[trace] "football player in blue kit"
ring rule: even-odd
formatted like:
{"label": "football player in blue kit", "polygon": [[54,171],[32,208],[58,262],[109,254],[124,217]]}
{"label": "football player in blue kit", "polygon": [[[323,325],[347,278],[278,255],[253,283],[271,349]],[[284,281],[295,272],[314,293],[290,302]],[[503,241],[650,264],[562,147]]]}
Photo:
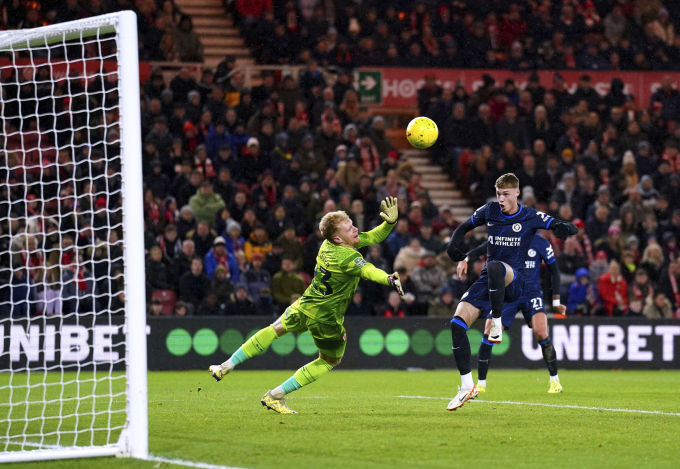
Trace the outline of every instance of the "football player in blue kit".
{"label": "football player in blue kit", "polygon": [[448,255],[455,263],[464,260],[467,253],[463,250],[465,234],[476,227],[485,225],[488,233],[487,263],[480,276],[463,295],[451,322],[453,353],[462,380],[457,395],[448,403],[447,410],[453,411],[478,394],[471,372],[471,353],[467,330],[480,315],[482,311],[491,311],[492,316],[488,339],[489,343],[500,343],[502,339],[502,312],[504,303],[518,300],[524,288],[525,256],[538,229],[551,229],[559,238],[564,239],[579,232],[576,226],[529,207],[519,205],[519,180],[513,173],[507,173],[500,176],[495,183],[497,201],[490,202],[477,209],[470,218],[456,228],[447,248]]}
{"label": "football player in blue kit", "polygon": [[[564,314],[567,306],[561,304],[559,292],[560,284],[560,273],[552,245],[542,236],[538,233],[532,241],[525,260],[525,287],[520,298],[514,302],[505,303],[502,311],[501,320],[504,329],[509,329],[513,322],[517,312],[521,311],[527,323],[532,330],[542,350],[543,357],[550,375],[548,393],[560,393],[563,389],[558,377],[557,362],[555,350],[548,333],[547,318],[541,288],[540,269],[542,260],[547,266],[550,274],[552,295],[552,305],[555,313]],[[486,380],[493,343],[487,341],[491,323],[490,313],[485,324],[484,336],[478,352],[478,379],[476,387],[479,392],[486,392]],[[475,260],[485,253],[487,249],[486,242],[468,252],[467,257],[458,263],[457,272],[459,278],[464,278],[467,274],[468,263]]]}

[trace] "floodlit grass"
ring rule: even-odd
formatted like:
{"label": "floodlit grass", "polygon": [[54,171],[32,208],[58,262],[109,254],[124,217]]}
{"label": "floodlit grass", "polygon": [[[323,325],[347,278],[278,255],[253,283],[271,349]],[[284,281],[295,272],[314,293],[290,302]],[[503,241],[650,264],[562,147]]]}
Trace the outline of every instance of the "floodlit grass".
{"label": "floodlit grass", "polygon": [[[488,381],[488,391],[455,412],[446,412],[446,405],[455,392],[459,379],[455,371],[335,371],[289,397],[289,405],[301,414],[284,416],[263,409],[258,402],[262,394],[290,376],[291,371],[237,371],[216,384],[207,372],[149,372],[150,453],[172,459],[251,468],[384,468],[519,467],[648,467],[653,468],[676,467],[680,452],[677,437],[680,432],[680,371],[562,371],[560,375],[565,392],[555,395],[547,394],[548,382],[546,371],[507,371],[491,369]],[[25,468],[137,468],[170,467],[167,463],[105,458],[8,465]],[[606,409],[646,410],[662,413],[619,412]],[[555,406],[527,405],[538,402]]]}

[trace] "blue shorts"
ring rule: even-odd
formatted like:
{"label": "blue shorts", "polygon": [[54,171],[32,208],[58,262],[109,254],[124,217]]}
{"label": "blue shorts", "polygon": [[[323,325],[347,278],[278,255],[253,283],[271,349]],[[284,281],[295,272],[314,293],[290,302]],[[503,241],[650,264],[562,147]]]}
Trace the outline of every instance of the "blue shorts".
{"label": "blue shorts", "polygon": [[[483,312],[488,312],[491,310],[489,294],[488,276],[485,268],[480,276],[468,289],[462,296],[460,301],[469,303]],[[506,286],[504,300],[506,304],[519,300],[523,289],[523,278],[515,272],[515,276],[510,284]]]}
{"label": "blue shorts", "polygon": [[[545,307],[541,290],[533,288],[523,292],[520,298],[514,301],[504,303],[501,319],[504,328],[509,329],[513,322],[518,311],[522,313],[527,324],[531,327],[531,318],[538,313],[545,313]],[[489,308],[486,316],[488,318],[492,317]]]}

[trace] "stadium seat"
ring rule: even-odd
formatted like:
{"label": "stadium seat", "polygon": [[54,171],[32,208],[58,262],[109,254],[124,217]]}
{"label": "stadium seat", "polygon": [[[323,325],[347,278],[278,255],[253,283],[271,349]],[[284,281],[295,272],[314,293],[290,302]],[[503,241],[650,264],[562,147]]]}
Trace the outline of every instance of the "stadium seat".
{"label": "stadium seat", "polygon": [[174,310],[175,303],[177,302],[177,294],[172,290],[167,289],[165,290],[156,290],[152,292],[152,300],[157,298],[161,300],[163,307],[163,315],[171,316],[173,314]]}

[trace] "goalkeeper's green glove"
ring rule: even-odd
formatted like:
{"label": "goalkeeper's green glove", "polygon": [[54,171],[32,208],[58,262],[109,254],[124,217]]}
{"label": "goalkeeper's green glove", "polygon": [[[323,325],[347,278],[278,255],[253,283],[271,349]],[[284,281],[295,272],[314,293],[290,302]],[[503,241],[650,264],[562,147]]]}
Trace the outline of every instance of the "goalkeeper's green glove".
{"label": "goalkeeper's green glove", "polygon": [[398,218],[398,209],[397,198],[387,196],[381,203],[381,210],[380,215],[386,223],[392,224],[396,223]]}
{"label": "goalkeeper's green glove", "polygon": [[404,293],[400,280],[399,275],[400,274],[396,272],[391,275],[388,278],[389,285],[398,293],[400,297],[404,297]]}

